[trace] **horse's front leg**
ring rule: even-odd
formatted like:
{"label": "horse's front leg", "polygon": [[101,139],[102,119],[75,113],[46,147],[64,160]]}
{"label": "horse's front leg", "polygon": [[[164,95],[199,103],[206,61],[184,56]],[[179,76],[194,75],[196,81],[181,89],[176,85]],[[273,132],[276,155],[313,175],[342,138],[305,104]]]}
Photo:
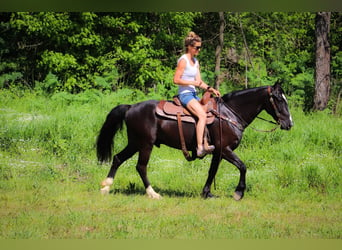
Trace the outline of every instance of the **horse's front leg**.
{"label": "horse's front leg", "polygon": [[213,156],[208,174],[208,177],[202,192],[202,197],[205,198],[211,198],[216,197],[211,193],[210,189],[213,181],[218,169],[219,164],[221,160],[220,155],[218,154],[213,154]]}
{"label": "horse's front leg", "polygon": [[233,198],[236,200],[240,200],[243,198],[245,189],[246,189],[246,181],[245,183],[246,175],[246,170],[247,170],[245,165],[233,151],[228,147],[227,146],[223,152],[222,157],[234,165],[239,169],[240,173],[240,177],[238,185],[234,193]]}

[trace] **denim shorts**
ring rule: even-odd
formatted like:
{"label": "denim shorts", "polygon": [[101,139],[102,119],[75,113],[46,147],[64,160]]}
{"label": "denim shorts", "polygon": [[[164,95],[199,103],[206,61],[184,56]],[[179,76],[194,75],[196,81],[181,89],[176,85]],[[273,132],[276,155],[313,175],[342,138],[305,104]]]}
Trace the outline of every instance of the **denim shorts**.
{"label": "denim shorts", "polygon": [[185,108],[189,102],[193,99],[195,99],[199,101],[201,99],[197,96],[196,92],[186,92],[188,93],[180,94],[179,95],[179,99],[181,103]]}

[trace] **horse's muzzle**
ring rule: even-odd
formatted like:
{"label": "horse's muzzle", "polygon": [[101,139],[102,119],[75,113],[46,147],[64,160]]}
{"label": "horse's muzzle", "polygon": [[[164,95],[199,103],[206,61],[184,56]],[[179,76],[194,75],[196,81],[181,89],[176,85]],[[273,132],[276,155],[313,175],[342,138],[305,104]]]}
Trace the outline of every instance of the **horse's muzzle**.
{"label": "horse's muzzle", "polygon": [[294,125],[292,119],[291,119],[284,121],[280,121],[280,128],[284,130],[290,130],[293,125]]}

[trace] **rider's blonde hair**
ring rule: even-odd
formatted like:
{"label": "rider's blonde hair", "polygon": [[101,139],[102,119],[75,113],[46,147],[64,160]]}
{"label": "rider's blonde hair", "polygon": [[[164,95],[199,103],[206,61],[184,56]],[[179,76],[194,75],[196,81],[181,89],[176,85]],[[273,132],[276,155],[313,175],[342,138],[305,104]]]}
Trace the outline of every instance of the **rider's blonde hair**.
{"label": "rider's blonde hair", "polygon": [[202,42],[201,37],[198,36],[195,32],[191,31],[191,33],[190,31],[184,41],[184,43],[186,51],[187,52],[189,44],[191,46],[192,46],[197,42]]}

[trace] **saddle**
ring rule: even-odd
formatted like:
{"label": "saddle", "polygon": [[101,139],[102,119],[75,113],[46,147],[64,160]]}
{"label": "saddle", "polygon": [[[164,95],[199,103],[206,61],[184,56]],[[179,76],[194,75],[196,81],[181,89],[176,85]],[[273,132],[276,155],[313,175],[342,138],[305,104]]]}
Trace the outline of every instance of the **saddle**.
{"label": "saddle", "polygon": [[[187,109],[182,106],[178,97],[179,96],[174,96],[172,101],[169,101],[161,100],[158,104],[156,108],[156,114],[162,117],[169,118],[169,119],[178,120],[177,116],[180,116],[181,121],[184,122],[192,123],[196,123],[196,119]],[[207,119],[206,124],[208,125],[214,122],[215,116],[211,111],[217,109],[217,103],[215,99],[213,98],[209,92],[205,92],[205,93],[200,101],[200,102],[207,114]]]}
{"label": "saddle", "polygon": [[[196,123],[195,117],[185,108],[181,104],[178,96],[174,96],[173,101],[167,101],[163,100],[159,102],[156,108],[156,114],[162,117],[175,120],[177,121],[182,151],[186,159],[189,161],[196,159],[196,156],[193,151],[192,157],[191,157],[186,147],[186,143],[185,142],[183,133],[182,122]],[[207,125],[212,124],[215,118],[215,112],[217,108],[217,103],[215,99],[210,96],[212,95],[208,92],[205,92],[200,102],[207,114],[207,118],[206,123]],[[204,144],[208,146],[208,138],[209,134],[207,128],[205,128]]]}

